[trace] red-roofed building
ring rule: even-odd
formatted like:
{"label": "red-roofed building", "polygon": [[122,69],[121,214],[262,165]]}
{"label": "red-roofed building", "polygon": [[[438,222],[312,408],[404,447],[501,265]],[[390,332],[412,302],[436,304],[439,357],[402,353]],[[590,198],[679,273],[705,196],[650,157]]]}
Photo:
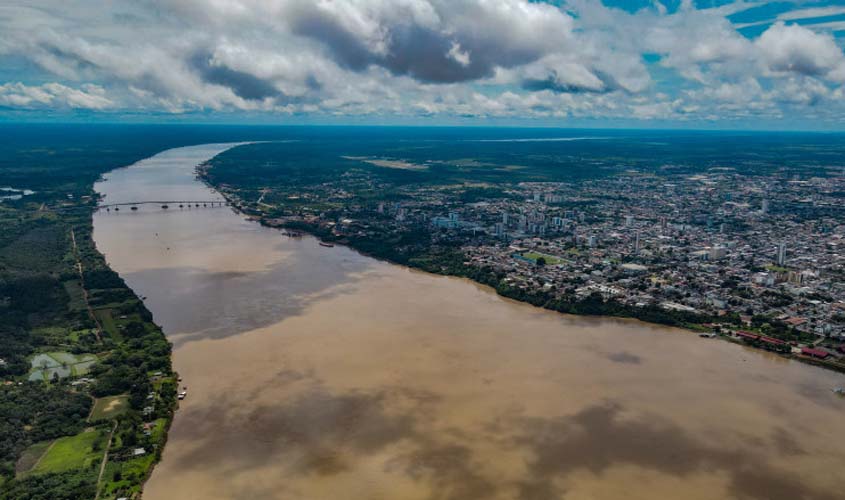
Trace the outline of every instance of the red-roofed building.
{"label": "red-roofed building", "polygon": [[758,340],[765,343],[779,346],[783,345],[787,345],[787,342],[786,342],[782,340],[771,337],[765,336],[760,336]]}
{"label": "red-roofed building", "polygon": [[795,327],[797,327],[802,325],[808,321],[804,318],[796,317],[787,318],[784,322],[789,325]]}
{"label": "red-roofed building", "polygon": [[807,347],[803,347],[801,350],[802,355],[804,355],[820,359],[825,359],[831,355],[826,351],[819,349]]}
{"label": "red-roofed building", "polygon": [[752,341],[754,341],[758,340],[760,336],[751,332],[741,330],[736,332],[737,337]]}

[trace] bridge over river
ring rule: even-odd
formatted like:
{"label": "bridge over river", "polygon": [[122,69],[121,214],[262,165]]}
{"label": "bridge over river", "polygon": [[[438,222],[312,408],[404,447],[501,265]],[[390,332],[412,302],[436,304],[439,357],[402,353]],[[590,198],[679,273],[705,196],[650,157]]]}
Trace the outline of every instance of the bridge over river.
{"label": "bridge over river", "polygon": [[99,205],[97,209],[109,211],[114,208],[117,212],[122,207],[128,206],[131,210],[136,210],[138,206],[147,205],[158,205],[163,209],[167,209],[173,206],[180,208],[191,208],[224,206],[228,206],[228,202],[221,200],[147,200],[143,201],[125,202]]}

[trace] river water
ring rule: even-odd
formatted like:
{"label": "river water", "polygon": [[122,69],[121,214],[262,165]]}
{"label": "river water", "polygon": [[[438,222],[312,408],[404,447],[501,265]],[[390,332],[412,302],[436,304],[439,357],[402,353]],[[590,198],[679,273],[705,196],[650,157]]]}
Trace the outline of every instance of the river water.
{"label": "river water", "polygon": [[[845,383],[841,375],[687,332],[630,321],[566,316],[510,301],[468,281],[429,275],[368,258],[344,247],[321,248],[313,238],[292,239],[244,218],[225,207],[180,209],[172,207],[146,206],[137,211],[98,212],[94,219],[96,243],[109,262],[144,300],[174,344],[174,365],[190,389],[175,418],[163,458],[144,489],[147,500],[224,498],[461,500],[476,499],[836,499],[845,491],[845,402],[830,390]],[[163,199],[213,200],[221,197],[194,178],[194,167],[232,145],[210,145],[170,150],[109,175],[95,187],[109,203]]]}

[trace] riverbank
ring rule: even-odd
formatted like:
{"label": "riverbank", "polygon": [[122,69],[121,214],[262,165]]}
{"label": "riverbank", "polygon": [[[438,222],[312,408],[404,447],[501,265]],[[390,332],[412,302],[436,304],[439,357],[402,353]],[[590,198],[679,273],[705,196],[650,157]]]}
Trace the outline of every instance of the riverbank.
{"label": "riverbank", "polygon": [[[448,251],[423,260],[405,258],[397,259],[397,254],[387,247],[378,245],[366,239],[337,235],[333,230],[318,223],[292,222],[279,223],[260,211],[245,209],[246,203],[238,197],[235,191],[224,186],[216,186],[209,180],[205,169],[198,169],[199,178],[210,188],[220,192],[231,206],[245,217],[258,222],[266,227],[305,232],[323,241],[347,246],[364,255],[387,262],[439,275],[465,278],[494,291],[500,296],[564,314],[633,319],[656,325],[677,327],[696,333],[712,333],[719,339],[761,350],[789,359],[845,374],[845,364],[831,354],[825,359],[803,354],[801,344],[777,341],[759,341],[768,338],[765,333],[747,324],[739,323],[737,317],[713,317],[681,311],[670,311],[656,305],[645,305],[641,307],[626,306],[595,294],[584,299],[576,301],[563,300],[542,290],[527,290],[510,286],[495,274],[464,264],[462,255],[458,250]],[[748,333],[756,335],[758,339],[753,339]]]}
{"label": "riverbank", "polygon": [[27,498],[36,491],[50,497],[111,499],[137,496],[161,455],[174,414],[176,374],[172,371],[169,342],[140,298],[109,265],[93,240],[93,215],[98,208],[93,176],[81,175],[73,182],[57,188],[44,184],[36,194],[2,203],[0,217],[5,231],[0,240],[0,309],[2,343],[0,355],[0,400],[0,435],[3,439],[0,456],[0,499]]}

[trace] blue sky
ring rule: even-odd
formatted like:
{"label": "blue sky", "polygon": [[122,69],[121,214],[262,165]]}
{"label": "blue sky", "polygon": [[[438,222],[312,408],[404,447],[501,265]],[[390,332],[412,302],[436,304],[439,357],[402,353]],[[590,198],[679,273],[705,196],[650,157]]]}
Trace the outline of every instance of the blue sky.
{"label": "blue sky", "polygon": [[573,127],[651,127],[845,130],[845,1],[603,0],[562,0],[543,2],[520,0],[115,0],[105,3],[82,0],[6,0],[0,10],[0,121],[112,121],[246,123],[313,123],[521,125]]}

